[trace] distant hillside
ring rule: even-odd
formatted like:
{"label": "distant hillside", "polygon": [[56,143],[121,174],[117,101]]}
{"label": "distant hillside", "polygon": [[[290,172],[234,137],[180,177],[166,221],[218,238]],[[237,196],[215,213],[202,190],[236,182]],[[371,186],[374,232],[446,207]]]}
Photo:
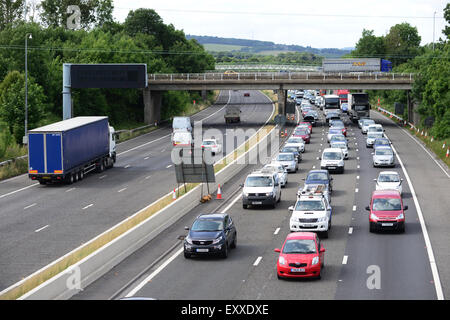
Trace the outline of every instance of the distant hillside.
{"label": "distant hillside", "polygon": [[302,52],[311,53],[325,57],[340,57],[351,52],[352,48],[345,48],[341,49],[333,48],[325,48],[319,49],[308,46],[306,47],[295,45],[275,44],[274,42],[266,41],[231,38],[225,38],[209,36],[186,35],[186,39],[196,39],[200,44],[204,45],[205,49],[209,51],[233,51],[253,53],[259,53],[270,54],[270,50],[278,53],[283,52]]}

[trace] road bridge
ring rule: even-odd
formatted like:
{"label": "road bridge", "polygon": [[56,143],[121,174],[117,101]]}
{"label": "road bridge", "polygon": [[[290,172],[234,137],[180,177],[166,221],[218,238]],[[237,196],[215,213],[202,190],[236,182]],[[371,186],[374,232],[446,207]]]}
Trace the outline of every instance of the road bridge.
{"label": "road bridge", "polygon": [[144,89],[145,123],[152,123],[160,121],[161,93],[168,90],[192,90],[201,91],[204,96],[207,90],[276,90],[278,94],[278,107],[280,113],[285,114],[285,108],[287,95],[286,91],[292,89],[328,89],[371,90],[411,90],[416,74],[408,73],[333,73],[311,72],[248,72],[244,73],[207,73],[185,74],[148,74],[148,87]]}

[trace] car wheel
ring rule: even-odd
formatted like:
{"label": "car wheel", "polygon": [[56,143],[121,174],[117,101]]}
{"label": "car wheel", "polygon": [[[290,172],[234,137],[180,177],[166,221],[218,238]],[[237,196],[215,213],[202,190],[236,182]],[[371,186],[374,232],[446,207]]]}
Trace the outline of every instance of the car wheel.
{"label": "car wheel", "polygon": [[184,252],[184,257],[187,259],[191,258],[191,254],[190,254],[186,252]]}
{"label": "car wheel", "polygon": [[277,277],[279,280],[283,280],[284,278],[277,273]]}
{"label": "car wheel", "polygon": [[404,225],[400,228],[399,233],[404,233],[405,231],[405,224],[402,224]]}
{"label": "car wheel", "polygon": [[237,234],[235,234],[235,236],[231,245],[230,244],[230,248],[235,249],[237,245]]}
{"label": "car wheel", "polygon": [[228,257],[228,245],[229,244],[225,243],[224,250],[222,253],[222,258],[225,259]]}
{"label": "car wheel", "polygon": [[372,223],[370,223],[369,230],[372,234],[373,233],[376,232],[376,228],[374,224]]}
{"label": "car wheel", "polygon": [[243,209],[247,209],[248,207],[248,205],[243,204]]}

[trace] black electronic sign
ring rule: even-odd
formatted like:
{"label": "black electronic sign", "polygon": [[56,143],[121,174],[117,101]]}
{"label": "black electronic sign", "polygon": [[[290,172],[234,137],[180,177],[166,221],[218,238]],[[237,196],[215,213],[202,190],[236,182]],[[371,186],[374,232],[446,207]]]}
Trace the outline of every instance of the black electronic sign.
{"label": "black electronic sign", "polygon": [[71,75],[71,88],[143,88],[147,87],[147,64],[72,64],[70,73]]}

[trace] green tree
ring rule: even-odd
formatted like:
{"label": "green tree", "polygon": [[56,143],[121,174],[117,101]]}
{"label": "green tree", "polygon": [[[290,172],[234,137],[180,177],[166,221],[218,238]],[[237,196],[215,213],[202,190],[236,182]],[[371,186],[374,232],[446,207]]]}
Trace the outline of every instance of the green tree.
{"label": "green tree", "polygon": [[420,46],[421,38],[419,35],[416,27],[413,27],[408,23],[405,22],[391,27],[389,33],[385,37],[386,54],[386,58],[392,62],[394,66],[399,65],[417,56],[420,52]]}
{"label": "green tree", "polygon": [[374,35],[374,30],[369,30],[363,29],[362,35],[355,46],[355,50],[352,51],[351,54],[354,57],[378,57],[382,58],[386,53],[386,49],[384,39],[382,36],[378,37]]}
{"label": "green tree", "polygon": [[15,22],[19,19],[23,17],[24,9],[24,0],[0,0],[0,31],[5,29],[9,25],[13,24]]}
{"label": "green tree", "polygon": [[[449,23],[450,25],[450,3],[447,3],[447,4],[444,10],[444,17],[448,25]],[[447,39],[450,37],[450,26],[445,26],[443,33],[446,35]]]}
{"label": "green tree", "polygon": [[[25,94],[25,75],[14,70],[7,75],[0,85],[0,119],[6,123],[7,123],[9,130],[14,136],[17,143],[21,143],[24,132],[25,110],[24,102]],[[28,129],[31,129],[37,126],[42,117],[45,107],[45,97],[43,89],[40,85],[36,84],[32,78],[28,78]]]}

